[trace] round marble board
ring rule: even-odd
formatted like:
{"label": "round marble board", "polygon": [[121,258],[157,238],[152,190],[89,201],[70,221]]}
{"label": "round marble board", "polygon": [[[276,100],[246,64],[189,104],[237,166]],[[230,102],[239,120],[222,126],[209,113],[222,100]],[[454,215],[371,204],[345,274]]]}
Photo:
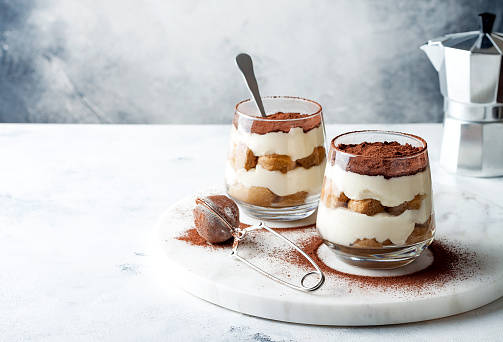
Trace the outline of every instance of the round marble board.
{"label": "round marble board", "polygon": [[[503,208],[476,195],[440,184],[434,184],[434,204],[437,227],[436,241],[442,246],[451,246],[455,252],[449,254],[450,264],[443,268],[444,275],[439,277],[415,276],[434,266],[434,259],[446,257],[445,253],[435,254],[432,246],[410,265],[396,270],[369,271],[347,265],[339,261],[325,245],[321,245],[315,253],[327,265],[340,272],[325,272],[326,281],[322,288],[310,294],[289,288],[266,277],[229,255],[231,245],[214,247],[191,244],[181,238],[194,228],[192,212],[196,197],[224,193],[222,187],[216,186],[184,199],[165,211],[156,224],[157,260],[159,264],[158,271],[162,277],[194,295],[219,306],[250,315],[287,322],[322,325],[342,325],[349,326],[393,324],[428,320],[462,313],[485,305],[503,296]],[[262,230],[249,235],[238,248],[239,255],[283,279],[298,285],[301,277],[309,271],[293,261],[287,245]],[[314,215],[301,221],[286,223],[265,222],[272,228],[307,226],[301,229],[283,229],[278,232],[300,245],[307,240],[316,238],[315,219]],[[257,222],[241,212],[241,222],[251,224]]]}

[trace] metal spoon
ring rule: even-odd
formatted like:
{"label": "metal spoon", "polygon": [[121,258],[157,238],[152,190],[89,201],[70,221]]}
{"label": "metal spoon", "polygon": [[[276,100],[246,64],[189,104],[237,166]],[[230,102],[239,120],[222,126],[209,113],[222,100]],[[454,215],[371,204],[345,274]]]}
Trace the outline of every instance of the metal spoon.
{"label": "metal spoon", "polygon": [[254,74],[253,65],[251,57],[248,54],[242,53],[236,56],[236,62],[238,67],[241,71],[247,83],[249,89],[251,93],[262,116],[265,117],[267,116],[264,109],[261,97],[259,91],[257,82]]}

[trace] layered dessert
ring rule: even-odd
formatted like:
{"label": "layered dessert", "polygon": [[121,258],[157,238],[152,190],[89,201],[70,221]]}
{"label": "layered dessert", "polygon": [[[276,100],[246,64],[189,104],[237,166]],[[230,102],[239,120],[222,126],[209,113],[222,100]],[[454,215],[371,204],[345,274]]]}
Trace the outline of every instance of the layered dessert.
{"label": "layered dessert", "polygon": [[434,234],[434,226],[432,202],[431,179],[425,141],[420,138],[412,136],[425,144],[414,145],[396,141],[381,141],[350,143],[338,143],[336,137],[332,142],[329,164],[326,169],[318,212],[317,227],[320,236],[329,246],[339,251],[353,252],[357,249],[374,249],[405,246],[423,243],[430,244]]}
{"label": "layered dessert", "polygon": [[319,198],[326,162],[326,154],[324,146],[324,131],[321,112],[315,115],[311,115],[292,112],[277,112],[264,118],[258,117],[248,118],[242,114],[236,113],[233,121],[228,158],[226,169],[226,181],[228,194],[237,201],[255,206],[266,207],[287,207],[301,205]]}

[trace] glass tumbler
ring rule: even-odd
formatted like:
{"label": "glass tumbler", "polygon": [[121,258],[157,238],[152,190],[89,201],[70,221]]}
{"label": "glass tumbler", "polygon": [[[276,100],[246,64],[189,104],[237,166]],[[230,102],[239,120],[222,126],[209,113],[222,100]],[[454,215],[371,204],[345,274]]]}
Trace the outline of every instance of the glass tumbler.
{"label": "glass tumbler", "polygon": [[410,134],[382,131],[359,131],[342,134],[336,137],[330,142],[329,163],[326,168],[317,219],[317,230],[324,243],[344,261],[350,264],[366,268],[396,268],[412,262],[433,240],[435,232],[435,225],[432,196],[431,177],[426,143],[424,139]]}
{"label": "glass tumbler", "polygon": [[275,96],[262,98],[267,115],[265,118],[260,115],[253,100],[246,100],[236,105],[231,131],[225,179],[227,193],[250,216],[264,220],[280,220],[287,221],[305,218],[313,213],[318,205],[326,162],[325,133],[322,111],[322,107],[314,101],[295,97]]}

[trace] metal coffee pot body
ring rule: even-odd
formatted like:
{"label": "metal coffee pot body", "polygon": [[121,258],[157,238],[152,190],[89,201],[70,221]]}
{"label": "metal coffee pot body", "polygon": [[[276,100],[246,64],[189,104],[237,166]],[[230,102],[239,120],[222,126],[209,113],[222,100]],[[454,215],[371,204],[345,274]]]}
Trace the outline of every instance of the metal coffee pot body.
{"label": "metal coffee pot body", "polygon": [[440,158],[439,162],[442,167],[454,173],[477,177],[503,176],[503,72],[502,68],[503,46],[503,34],[492,32],[495,15],[483,12],[480,16],[480,31],[452,34],[429,41],[420,48],[426,53],[439,75],[440,89],[444,99],[444,126]]}

